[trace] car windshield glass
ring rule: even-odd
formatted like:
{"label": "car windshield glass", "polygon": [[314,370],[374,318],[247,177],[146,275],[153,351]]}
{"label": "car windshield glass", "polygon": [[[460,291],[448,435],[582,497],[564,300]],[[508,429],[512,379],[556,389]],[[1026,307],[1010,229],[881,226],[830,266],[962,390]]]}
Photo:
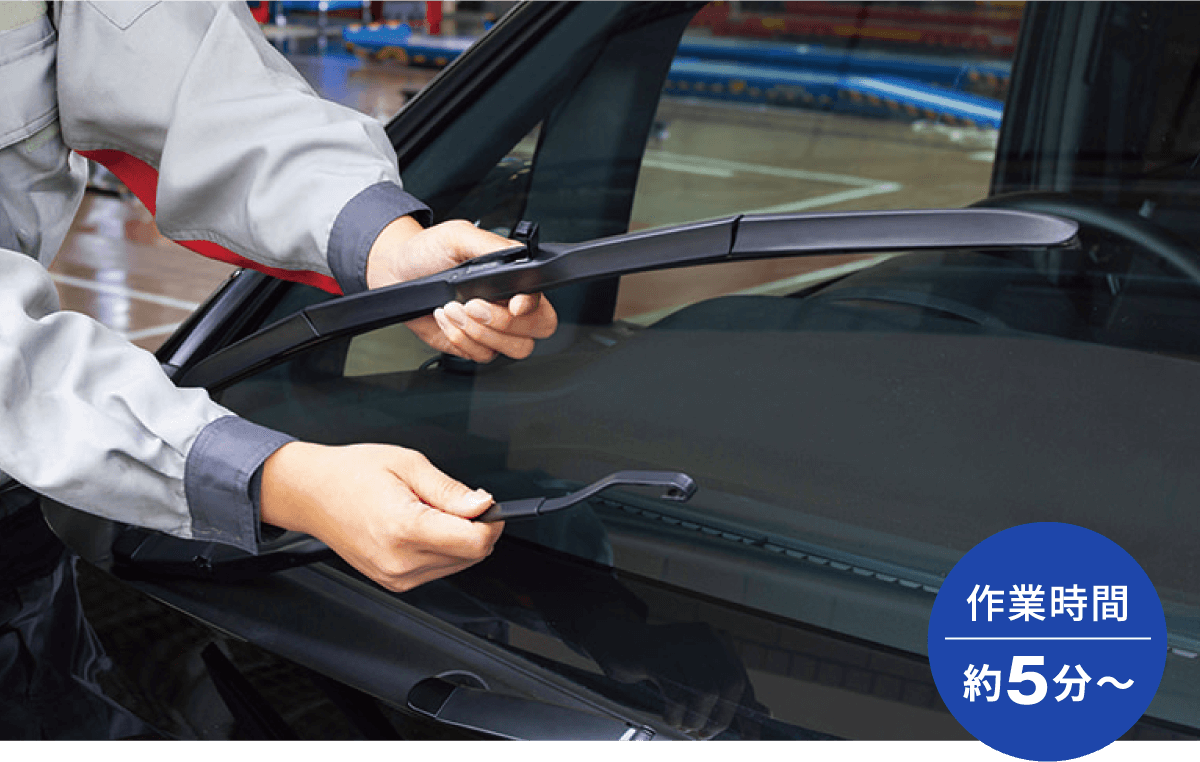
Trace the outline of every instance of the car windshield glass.
{"label": "car windshield glass", "polygon": [[[220,391],[219,402],[254,421],[321,443],[386,442],[418,449],[448,473],[503,500],[565,494],[616,470],[655,469],[687,472],[700,486],[687,504],[661,500],[652,490],[614,490],[552,517],[507,526],[504,554],[530,551],[609,576],[583,596],[596,611],[634,611],[652,624],[704,621],[732,638],[759,696],[823,679],[781,632],[792,627],[909,656],[925,654],[929,609],[943,577],[967,549],[1004,528],[1040,520],[1078,524],[1118,541],[1145,567],[1164,602],[1172,651],[1151,718],[1196,728],[1200,680],[1200,528],[1187,503],[1200,487],[1193,445],[1200,424],[1200,257],[1189,244],[1195,77],[1151,77],[1140,61],[1192,70],[1198,22],[1179,12],[1137,37],[1125,32],[1147,15],[1137,4],[1031,9],[1025,65],[1040,73],[1009,85],[1017,17],[993,12],[987,46],[965,37],[938,37],[903,15],[862,13],[837,40],[839,3],[715,4],[683,19],[654,14],[580,24],[589,55],[555,70],[543,96],[523,69],[478,98],[406,169],[405,182],[446,217],[466,217],[507,235],[521,218],[540,222],[544,241],[575,242],[730,213],[990,205],[1051,211],[1082,222],[1078,245],[1066,248],[954,248],[726,263],[593,280],[550,293],[562,325],[529,359],[479,365],[436,353],[400,324],[326,342]],[[485,575],[445,583],[509,624],[473,630],[600,689],[615,673],[560,611],[514,589],[498,604]],[[770,709],[796,727],[870,738],[870,730],[822,725],[781,698]],[[837,691],[879,697],[880,671],[860,682],[839,678]],[[297,286],[269,318],[279,318],[317,296]],[[900,44],[886,29],[927,34],[925,47]],[[450,618],[438,588],[412,596]],[[1091,80],[1062,61],[1106,61]],[[929,719],[945,709],[929,698],[918,716]],[[610,13],[607,4],[582,4],[581,14]],[[936,14],[941,4],[914,4],[913,14]],[[493,124],[505,136],[490,142],[480,124]]]}

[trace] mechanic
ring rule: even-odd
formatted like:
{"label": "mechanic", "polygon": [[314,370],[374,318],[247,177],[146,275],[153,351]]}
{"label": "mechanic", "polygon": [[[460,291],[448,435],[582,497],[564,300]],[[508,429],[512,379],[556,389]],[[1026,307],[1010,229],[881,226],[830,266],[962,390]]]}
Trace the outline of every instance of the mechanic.
{"label": "mechanic", "polygon": [[[462,221],[429,227],[430,210],[402,189],[395,155],[381,126],[369,117],[320,99],[265,38],[244,3],[66,3],[0,2],[0,86],[6,90],[0,125],[0,393],[3,404],[0,474],[66,505],[187,538],[221,541],[254,552],[261,539],[260,522],[313,534],[384,587],[401,591],[464,568],[488,555],[502,527],[468,520],[490,506],[491,497],[449,478],[416,452],[385,445],[330,447],[298,441],[235,416],[198,389],[176,389],[150,355],[84,315],[59,310],[55,287],[46,270],[62,243],[85,190],[87,156],[106,165],[146,202],[163,234],[211,257],[348,294],[438,272],[473,257],[514,244]],[[540,295],[521,295],[504,304],[454,302],[409,326],[435,349],[482,362],[497,355],[524,357],[557,326],[554,310]]]}

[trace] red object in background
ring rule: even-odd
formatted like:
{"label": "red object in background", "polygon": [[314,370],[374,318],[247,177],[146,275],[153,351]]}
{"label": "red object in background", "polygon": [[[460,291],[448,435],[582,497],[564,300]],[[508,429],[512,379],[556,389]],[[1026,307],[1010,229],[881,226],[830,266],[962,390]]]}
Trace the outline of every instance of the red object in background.
{"label": "red object in background", "polygon": [[939,11],[937,4],[913,3],[909,6],[889,8],[867,3],[813,1],[784,3],[784,13],[734,12],[729,2],[714,2],[704,7],[693,19],[692,26],[708,27],[717,36],[799,39],[828,38],[880,40],[891,43],[968,50],[1004,56],[1012,56],[1020,21],[1017,6],[1007,9],[981,6],[973,13]]}
{"label": "red object in background", "polygon": [[932,11],[917,3],[910,3],[911,7],[899,6],[890,8],[858,3],[825,2],[818,0],[807,0],[803,2],[784,2],[785,14],[851,18],[865,18],[875,21],[907,22],[919,26],[940,25],[959,28],[981,27],[992,32],[1005,32],[1015,35],[1019,29],[1020,13],[1011,9],[980,7],[971,12]]}
{"label": "red object in background", "polygon": [[436,2],[426,2],[426,22],[429,34],[441,34],[442,8],[442,4],[440,0]]}
{"label": "red object in background", "polygon": [[255,20],[260,24],[267,23],[270,18],[270,13],[269,2],[262,0],[256,2],[252,0],[247,3]]}

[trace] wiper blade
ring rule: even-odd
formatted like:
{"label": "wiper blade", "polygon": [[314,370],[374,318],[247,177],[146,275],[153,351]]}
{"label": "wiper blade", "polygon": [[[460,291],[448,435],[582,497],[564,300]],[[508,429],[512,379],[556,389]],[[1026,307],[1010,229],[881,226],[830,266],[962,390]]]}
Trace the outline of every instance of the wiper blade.
{"label": "wiper blade", "polygon": [[589,280],[659,269],[780,257],[929,249],[1055,247],[1073,244],[1079,226],[1074,222],[1044,214],[1011,210],[974,208],[968,209],[756,215],[742,215],[616,236],[577,244],[540,244],[532,234],[524,245],[487,255],[433,276],[315,304],[273,324],[185,369],[177,378],[178,384],[219,389],[322,342],[420,317],[453,300],[462,302],[474,298],[501,300],[520,293],[538,292]]}

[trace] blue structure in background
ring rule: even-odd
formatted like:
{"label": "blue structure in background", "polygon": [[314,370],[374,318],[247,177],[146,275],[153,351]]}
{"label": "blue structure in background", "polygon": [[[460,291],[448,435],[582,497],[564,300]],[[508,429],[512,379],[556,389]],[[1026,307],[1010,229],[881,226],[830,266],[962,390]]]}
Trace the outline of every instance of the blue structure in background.
{"label": "blue structure in background", "polygon": [[[999,127],[1004,104],[1001,100],[964,91],[966,86],[980,86],[996,92],[1006,87],[1012,68],[1006,62],[976,61],[839,50],[813,45],[789,45],[766,42],[684,37],[663,90],[671,95],[823,109],[868,116],[938,120],[949,124],[993,129]],[[445,37],[415,33],[406,25],[395,22],[347,26],[343,31],[344,42],[352,51],[419,65],[444,66],[468,48],[475,39],[467,37]]]}
{"label": "blue structure in background", "polygon": [[664,91],[672,95],[819,108],[871,116],[938,119],[951,124],[972,125],[984,128],[999,128],[1003,107],[999,100],[923,83],[911,78],[891,76],[865,76],[676,58],[671,67]]}
{"label": "blue structure in background", "polygon": [[375,24],[347,26],[343,31],[343,39],[348,47],[357,53],[375,55],[380,58],[389,58],[417,65],[444,66],[463,52],[475,42],[475,37],[430,35],[422,33],[414,33],[409,25],[397,22],[386,22]]}
{"label": "blue structure in background", "polygon": [[1011,64],[1003,61],[982,61],[966,62],[943,57],[889,54],[864,51],[848,51],[816,45],[791,45],[762,41],[684,37],[678,48],[678,55],[682,57],[765,66],[776,68],[792,68],[868,76],[884,75],[910,78],[924,83],[956,88],[968,83],[983,82],[996,89],[1007,82],[1011,75]]}

